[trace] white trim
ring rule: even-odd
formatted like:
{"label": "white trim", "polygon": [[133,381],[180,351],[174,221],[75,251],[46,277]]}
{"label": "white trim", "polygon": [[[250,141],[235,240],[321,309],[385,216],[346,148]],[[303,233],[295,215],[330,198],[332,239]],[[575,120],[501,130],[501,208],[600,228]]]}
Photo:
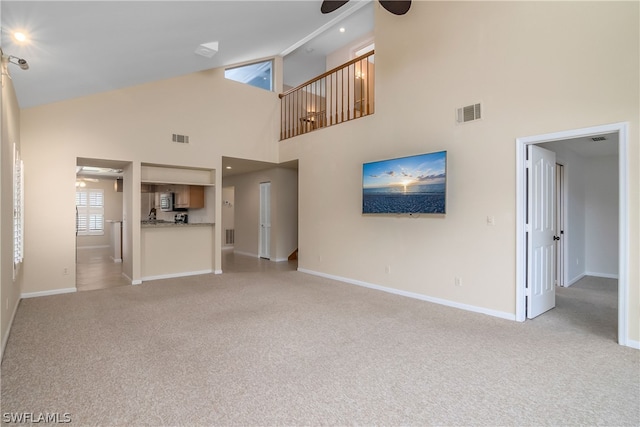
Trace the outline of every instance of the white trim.
{"label": "white trim", "polygon": [[255,258],[259,258],[258,254],[234,250],[234,254],[242,255],[251,257]]}
{"label": "white trim", "polygon": [[122,258],[117,258],[117,259],[113,257],[109,257],[113,260],[114,263],[121,263],[123,262]]}
{"label": "white trim", "polygon": [[288,258],[277,258],[275,259],[271,259],[271,261],[278,262],[283,262],[288,261]]}
{"label": "white trim", "polygon": [[629,293],[628,282],[629,257],[628,188],[629,167],[628,162],[628,122],[617,123],[526,137],[516,138],[516,321],[525,321],[525,296],[524,298],[526,275],[526,246],[524,217],[524,211],[526,204],[525,172],[525,154],[528,145],[546,142],[608,134],[617,132],[619,138],[618,147],[619,169],[619,242],[618,251],[619,255],[618,290],[618,344],[629,347],[628,332]]}
{"label": "white trim", "polygon": [[584,275],[586,274],[582,273],[580,274],[571,280],[567,282],[565,287],[568,287],[574,284],[586,276]]}
{"label": "white trim", "polygon": [[26,293],[22,293],[21,296],[22,299],[47,296],[77,292],[77,288],[66,288],[58,289],[47,291],[43,291]]}
{"label": "white trim", "polygon": [[131,282],[131,285],[138,285],[142,284],[142,281],[138,279],[139,280],[134,280],[129,277],[125,272],[120,273],[129,281]]}
{"label": "white trim", "polygon": [[[92,249],[102,249],[111,247],[108,245],[96,245],[94,246],[77,246],[78,251],[79,250]],[[88,237],[86,236],[78,236],[81,237]]]}
{"label": "white trim", "polygon": [[632,348],[640,350],[640,341],[630,340],[628,338],[627,342],[627,346]]}
{"label": "white trim", "polygon": [[221,270],[214,270],[214,274],[219,275],[219,274],[223,274],[223,270],[219,269]]}
{"label": "white trim", "polygon": [[309,270],[302,268],[297,268],[299,272],[330,279],[346,283],[381,291],[424,301],[459,309],[488,315],[508,320],[515,320],[514,314],[461,303],[443,299],[432,297],[425,295],[377,285],[361,281]]}
{"label": "white trim", "polygon": [[336,14],[334,18],[322,26],[284,50],[278,55],[283,57],[287,55],[314,38],[323,33],[364,6],[365,6],[370,2],[364,1],[356,1],[351,3],[350,8],[344,7],[339,14]]}
{"label": "white trim", "polygon": [[176,273],[161,275],[141,277],[141,282],[153,280],[158,280],[172,278],[176,278],[183,277],[213,273],[213,269],[207,269],[209,270],[204,270],[188,272]]}
{"label": "white trim", "polygon": [[585,271],[584,276],[590,276],[602,278],[617,279],[619,278],[619,275],[617,274],[602,273],[592,272],[586,272]]}
{"label": "white trim", "polygon": [[0,362],[2,361],[6,347],[7,342],[11,332],[13,322],[17,312],[18,306],[21,300],[22,299],[18,298],[14,306],[14,307],[8,326],[6,334],[3,338],[0,350]]}

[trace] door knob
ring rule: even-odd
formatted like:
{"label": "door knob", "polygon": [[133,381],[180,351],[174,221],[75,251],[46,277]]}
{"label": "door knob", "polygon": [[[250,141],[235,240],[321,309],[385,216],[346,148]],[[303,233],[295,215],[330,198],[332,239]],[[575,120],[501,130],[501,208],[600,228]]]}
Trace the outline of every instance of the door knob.
{"label": "door knob", "polygon": [[554,236],[553,238],[554,242],[556,240],[560,240],[560,237],[558,236]]}

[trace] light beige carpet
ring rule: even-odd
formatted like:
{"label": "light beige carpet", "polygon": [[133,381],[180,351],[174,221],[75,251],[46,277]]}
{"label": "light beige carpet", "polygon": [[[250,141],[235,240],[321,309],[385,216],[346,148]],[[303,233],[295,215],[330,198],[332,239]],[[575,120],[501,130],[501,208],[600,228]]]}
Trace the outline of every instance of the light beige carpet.
{"label": "light beige carpet", "polygon": [[140,285],[23,300],[16,316],[2,366],[2,412],[69,413],[73,425],[133,426],[216,425],[270,426],[275,425],[492,425],[519,426],[558,425],[597,425],[616,426],[640,424],[640,351],[616,345],[615,281],[598,280],[559,290],[557,308],[537,319],[523,323],[507,321],[289,271],[262,269],[260,273],[229,273],[150,282]]}

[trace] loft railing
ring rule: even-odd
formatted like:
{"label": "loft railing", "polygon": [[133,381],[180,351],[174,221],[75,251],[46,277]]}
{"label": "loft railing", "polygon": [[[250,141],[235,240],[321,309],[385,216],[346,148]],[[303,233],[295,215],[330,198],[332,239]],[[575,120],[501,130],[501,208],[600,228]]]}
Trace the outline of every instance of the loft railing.
{"label": "loft railing", "polygon": [[371,51],[339,67],[333,69],[295,88],[289,90],[279,95],[281,99],[281,140],[286,139],[315,130],[369,115],[374,113],[374,79],[375,75],[374,58],[374,51]]}

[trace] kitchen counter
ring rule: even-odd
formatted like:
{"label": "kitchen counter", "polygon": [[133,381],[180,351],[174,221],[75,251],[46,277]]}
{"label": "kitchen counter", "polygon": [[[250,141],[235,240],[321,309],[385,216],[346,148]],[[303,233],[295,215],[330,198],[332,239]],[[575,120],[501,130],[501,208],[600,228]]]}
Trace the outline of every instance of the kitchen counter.
{"label": "kitchen counter", "polygon": [[146,221],[141,221],[141,228],[154,228],[175,227],[206,227],[213,226],[215,223],[177,223],[169,221],[148,221],[144,220]]}
{"label": "kitchen counter", "polygon": [[212,223],[197,223],[177,224],[173,222],[156,221],[155,223],[141,224],[141,277],[143,281],[200,274],[213,273],[213,258],[214,228]]}

